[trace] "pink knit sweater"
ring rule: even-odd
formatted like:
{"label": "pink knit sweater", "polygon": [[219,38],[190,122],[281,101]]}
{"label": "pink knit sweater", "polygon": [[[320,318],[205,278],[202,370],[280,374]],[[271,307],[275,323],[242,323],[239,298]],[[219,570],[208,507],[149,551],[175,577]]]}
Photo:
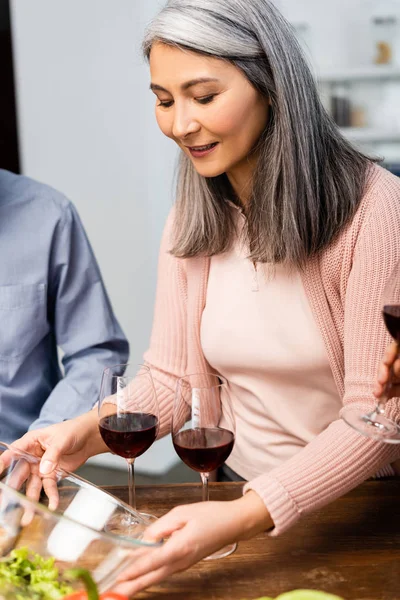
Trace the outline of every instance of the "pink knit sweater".
{"label": "pink knit sweater", "polygon": [[[376,376],[377,367],[389,340],[381,315],[381,295],[386,281],[400,256],[400,180],[381,168],[374,166],[370,172],[366,191],[353,221],[319,257],[310,260],[302,275],[303,285],[324,341],[335,381],[344,406],[370,411],[375,403],[371,390]],[[356,486],[379,471],[390,473],[390,463],[400,457],[400,445],[383,444],[366,438],[351,429],[341,420],[337,420],[289,460],[246,484],[244,491],[253,489],[262,497],[276,526],[271,535],[278,535],[294,524],[301,515],[318,509]],[[160,436],[169,432],[176,379],[186,374],[210,369],[203,355],[200,340],[200,325],[206,297],[209,259],[202,257],[179,259],[170,255],[172,212],[166,226],[161,244],[155,314],[150,347],[144,358],[153,370],[160,406],[161,420]],[[387,412],[391,418],[400,421],[400,398],[389,401]]]}

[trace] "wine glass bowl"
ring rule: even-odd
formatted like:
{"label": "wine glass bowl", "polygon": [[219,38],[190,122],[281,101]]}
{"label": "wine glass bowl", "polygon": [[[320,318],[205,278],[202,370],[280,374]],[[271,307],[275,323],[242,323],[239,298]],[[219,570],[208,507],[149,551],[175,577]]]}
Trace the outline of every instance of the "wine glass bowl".
{"label": "wine glass bowl", "polygon": [[183,430],[175,435],[173,441],[174,447],[178,455],[184,463],[192,469],[200,473],[210,473],[222,465],[231,453],[234,443],[234,435],[232,432],[222,428],[215,427],[213,428],[204,428]]}
{"label": "wine glass bowl", "polygon": [[[396,444],[400,443],[400,428],[398,424],[386,416],[385,411],[386,405],[391,396],[391,390],[394,376],[392,367],[390,370],[389,380],[385,387],[384,393],[377,403],[375,407],[371,412],[366,414],[361,411],[353,409],[350,407],[345,409],[342,413],[343,420],[354,429],[366,436],[390,444]],[[381,300],[382,316],[387,330],[393,339],[400,345],[400,260],[396,265],[385,285]]]}
{"label": "wine glass bowl", "polygon": [[154,414],[142,413],[121,412],[102,417],[99,422],[99,428],[103,439],[109,449],[114,453],[128,460],[132,460],[140,456],[150,447],[157,437],[158,425],[158,419]]}
{"label": "wine glass bowl", "polygon": [[[202,481],[202,491],[203,501],[209,501],[208,483],[210,472],[222,466],[231,453],[234,445],[235,437],[235,418],[226,380],[219,375],[208,373],[198,373],[178,379],[175,396],[172,420],[172,439],[175,450],[183,462],[192,469],[200,473]],[[232,544],[206,558],[211,559],[221,558],[230,554],[236,549],[236,544]]]}
{"label": "wine glass bowl", "polygon": [[[399,299],[399,304],[390,304],[384,305],[383,310],[383,316],[386,327],[388,331],[394,340],[399,344],[400,343],[400,297]],[[400,272],[399,275],[400,278]]]}
{"label": "wine glass bowl", "polygon": [[[124,458],[128,464],[129,484],[129,504],[136,510],[136,503],[134,477],[134,461],[150,447],[157,437],[159,426],[159,411],[155,389],[150,369],[145,365],[134,366],[130,365],[118,365],[104,369],[103,373],[98,411],[99,411],[99,431],[107,447],[114,453]],[[131,529],[135,532],[136,522],[125,519],[120,522],[116,520],[112,525],[117,533]],[[140,514],[148,521],[155,520],[155,516],[145,513]]]}

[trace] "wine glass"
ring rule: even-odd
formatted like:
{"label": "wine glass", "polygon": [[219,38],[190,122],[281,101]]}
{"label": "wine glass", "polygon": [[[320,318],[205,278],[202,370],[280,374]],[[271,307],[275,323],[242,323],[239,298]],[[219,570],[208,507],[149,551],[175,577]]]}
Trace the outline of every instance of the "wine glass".
{"label": "wine glass", "polygon": [[[134,463],[136,458],[144,453],[153,443],[157,437],[159,426],[159,409],[154,385],[150,369],[144,365],[135,366],[131,365],[115,365],[104,370],[101,385],[99,407],[99,427],[100,433],[105,443],[112,452],[126,459],[128,467],[129,479],[129,505],[136,510],[136,499],[134,477]],[[121,522],[112,523],[113,532],[117,533],[122,532],[126,535],[133,532],[138,523],[133,517],[125,516]],[[148,523],[157,519],[152,515],[145,513],[139,513]]]}
{"label": "wine glass", "polygon": [[[172,438],[174,447],[178,455],[184,463],[192,469],[200,473],[202,482],[202,496],[204,502],[209,500],[208,480],[210,472],[221,466],[229,456],[233,448],[235,437],[235,418],[227,387],[227,382],[223,377],[209,373],[198,373],[180,378],[177,383],[172,420]],[[231,544],[211,555],[206,559],[215,559],[227,556],[236,549],[237,544]]]}
{"label": "wine glass", "polygon": [[[393,366],[390,370],[389,380],[385,388],[383,396],[378,400],[376,406],[370,413],[364,414],[360,411],[354,410],[350,407],[343,411],[342,417],[346,423],[359,432],[368,437],[392,444],[396,444],[400,443],[400,426],[384,415],[386,404],[391,396],[390,392],[393,384]],[[400,342],[400,260],[394,269],[385,285],[381,300],[382,310],[382,314],[387,330],[399,346]]]}

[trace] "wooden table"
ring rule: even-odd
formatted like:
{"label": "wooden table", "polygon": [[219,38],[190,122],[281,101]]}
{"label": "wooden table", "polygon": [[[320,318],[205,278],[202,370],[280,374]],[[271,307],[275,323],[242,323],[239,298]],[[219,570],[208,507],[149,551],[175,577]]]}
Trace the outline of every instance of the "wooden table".
{"label": "wooden table", "polygon": [[[256,598],[263,595],[272,596],[297,588],[319,589],[339,595],[348,600],[400,600],[400,480],[369,481],[344,497],[337,500],[317,513],[305,517],[281,537],[275,539],[263,534],[241,544],[233,555],[219,561],[201,562],[186,572],[175,575],[161,585],[151,589],[140,596],[149,600],[234,600]],[[200,500],[201,494],[200,485],[192,484],[137,486],[138,507],[160,516],[176,505]],[[211,499],[228,500],[240,497],[242,485],[235,483],[210,484]],[[127,488],[109,487],[108,491],[127,501]]]}

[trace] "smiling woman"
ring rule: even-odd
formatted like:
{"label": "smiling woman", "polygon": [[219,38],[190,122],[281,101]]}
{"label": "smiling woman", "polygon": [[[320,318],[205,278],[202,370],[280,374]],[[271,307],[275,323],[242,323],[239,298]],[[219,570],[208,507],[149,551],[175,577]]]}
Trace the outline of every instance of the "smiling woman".
{"label": "smiling woman", "polygon": [[268,122],[269,110],[269,101],[254,88],[242,72],[233,65],[221,59],[201,56],[197,53],[157,42],[153,47],[150,56],[150,66],[152,81],[151,88],[157,97],[156,116],[158,124],[162,132],[175,141],[189,158],[193,158],[196,171],[203,177],[213,178],[226,174],[238,199],[251,190],[252,173],[257,159],[257,144]]}
{"label": "smiling woman", "polygon": [[[262,262],[288,262],[299,267],[328,245],[357,209],[369,161],[342,137],[321,104],[315,83],[292,28],[272,4],[266,0],[219,0],[217,4],[210,0],[188,1],[183,8],[178,0],[169,2],[148,28],[143,45],[144,54],[150,61],[152,83],[165,89],[157,91],[160,101],[155,113],[162,131],[177,142],[183,150],[178,180],[173,252],[176,256],[189,257],[200,251],[211,256],[228,249],[234,237],[235,228],[229,206],[221,200],[228,198],[237,204],[246,203],[247,226],[245,232],[252,260]],[[201,154],[190,152],[190,145],[199,146],[219,142],[214,151]],[[204,76],[218,80],[184,90],[182,86]]]}

